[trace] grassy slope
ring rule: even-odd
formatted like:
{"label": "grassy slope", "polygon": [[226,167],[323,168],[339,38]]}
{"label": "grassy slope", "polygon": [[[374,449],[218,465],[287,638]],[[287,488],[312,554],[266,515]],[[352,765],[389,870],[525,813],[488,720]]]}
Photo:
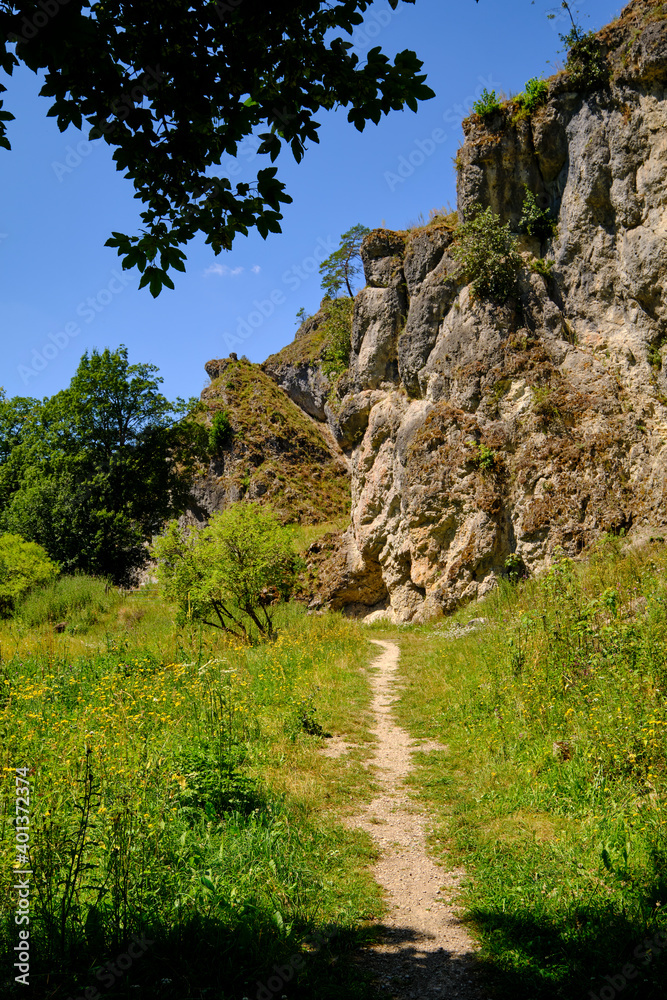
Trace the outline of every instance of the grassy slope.
{"label": "grassy slope", "polygon": [[[370,917],[381,913],[380,893],[366,871],[374,850],[365,835],[344,830],[337,822],[339,812],[370,795],[370,781],[359,754],[351,765],[321,757],[320,739],[305,730],[318,726],[362,741],[367,735],[367,685],[358,668],[368,656],[356,625],[337,616],[308,617],[297,607],[287,610],[277,644],[249,649],[230,646],[211,631],[176,631],[154,590],[118,602],[95,627],[74,636],[4,624],[1,630],[2,815],[0,819],[0,896],[4,921],[2,996],[12,996],[11,957],[15,936],[12,896],[14,767],[26,765],[32,769],[31,830],[33,852],[31,982],[34,994],[59,1000],[99,984],[95,972],[124,950],[129,933],[146,933],[155,943],[103,996],[230,999],[250,995],[295,953],[304,957],[298,974],[290,979],[289,997],[365,997],[365,987],[341,956],[358,942]],[[93,779],[85,847],[79,851],[75,839],[85,803],[86,759]],[[70,907],[63,907],[63,878],[72,882],[72,860],[91,865],[76,878]],[[320,948],[309,935],[337,935]],[[58,931],[59,917],[66,911],[65,933]]]}
{"label": "grassy slope", "polygon": [[202,398],[212,417],[220,408],[227,411],[234,430],[230,446],[233,472],[224,475],[242,491],[261,490],[262,502],[270,502],[286,523],[311,524],[349,516],[349,481],[345,469],[332,455],[318,428],[257,365],[241,360],[232,364],[202,392]]}
{"label": "grassy slope", "polygon": [[622,986],[624,965],[634,966],[622,996],[656,1000],[664,996],[665,962],[660,959],[667,945],[667,759],[667,553],[661,544],[620,556],[611,542],[585,565],[562,561],[544,580],[504,587],[491,598],[458,616],[459,621],[484,614],[489,620],[485,629],[460,638],[446,637],[451,624],[401,629],[405,690],[400,709],[402,721],[414,735],[443,741],[450,752],[424,756],[413,782],[433,818],[432,848],[449,865],[463,861],[470,876],[464,895],[466,913],[479,934],[494,996],[523,1000],[583,997]]}

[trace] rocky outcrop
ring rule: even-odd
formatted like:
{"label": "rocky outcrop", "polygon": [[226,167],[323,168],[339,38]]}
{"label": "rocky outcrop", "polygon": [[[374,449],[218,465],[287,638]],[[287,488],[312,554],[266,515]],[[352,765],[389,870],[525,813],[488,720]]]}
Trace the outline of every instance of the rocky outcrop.
{"label": "rocky outcrop", "polygon": [[331,387],[330,381],[323,371],[321,363],[322,353],[327,346],[326,327],[327,312],[325,300],[316,314],[307,318],[300,324],[293,342],[277,354],[271,355],[261,366],[262,370],[279,385],[298,406],[311,416],[320,421],[326,420],[325,408]]}
{"label": "rocky outcrop", "polygon": [[205,366],[211,382],[202,392],[202,420],[209,428],[218,413],[224,413],[230,431],[218,442],[210,462],[201,466],[192,486],[190,507],[183,519],[192,523],[205,523],[212,514],[241,499],[270,504],[284,523],[318,524],[344,518],[349,510],[349,474],[346,462],[326,425],[319,424],[300,409],[260,367],[234,355],[229,358],[209,361]]}
{"label": "rocky outcrop", "polygon": [[504,306],[473,299],[450,252],[456,235],[446,219],[408,233],[375,232],[365,241],[363,256],[367,286],[357,295],[346,393],[324,408],[352,467],[352,517],[349,531],[313,554],[320,586],[317,601],[339,606],[359,603],[370,609],[388,601],[395,620],[420,620],[487,592],[508,569],[539,572],[560,552],[574,556],[608,532],[649,530],[667,522],[667,380],[663,366],[667,342],[667,23],[662,4],[635,0],[614,24],[599,34],[612,70],[609,84],[590,93],[575,92],[565,71],[550,81],[548,101],[530,115],[518,116],[511,103],[490,119],[473,116],[464,123],[466,141],[459,155],[459,217],[467,217],[476,205],[487,206],[516,228],[527,187],[557,218],[557,234],[542,244],[526,237],[522,245],[524,264],[516,297]]}

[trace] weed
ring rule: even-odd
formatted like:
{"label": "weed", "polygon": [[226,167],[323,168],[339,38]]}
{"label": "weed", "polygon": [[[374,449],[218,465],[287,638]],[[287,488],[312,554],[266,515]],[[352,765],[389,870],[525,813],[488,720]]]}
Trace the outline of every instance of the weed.
{"label": "weed", "polygon": [[496,94],[495,90],[489,92],[485,87],[479,97],[472,105],[474,113],[483,117],[491,116],[501,109],[502,105]]}
{"label": "weed", "polygon": [[553,259],[541,258],[532,258],[529,262],[529,266],[532,271],[542,276],[545,280],[549,280],[553,278],[553,269],[554,263]]}
{"label": "weed", "polygon": [[505,378],[499,380],[495,383],[491,392],[488,397],[490,410],[497,417],[499,413],[499,405],[501,400],[510,390],[512,382],[511,378]]}
{"label": "weed", "polygon": [[111,586],[106,579],[82,574],[60,576],[54,583],[32,590],[16,608],[16,616],[27,626],[33,628],[46,624],[65,623],[69,633],[84,632],[92,627],[101,617],[120,604],[122,597],[118,589]]}
{"label": "weed", "polygon": [[561,416],[560,412],[556,403],[554,394],[552,390],[549,386],[543,386],[535,385],[532,390],[533,394],[532,409],[544,427],[553,420],[559,420]]}
{"label": "weed", "polygon": [[476,467],[485,473],[491,472],[497,467],[499,459],[497,453],[481,442],[475,444],[475,450],[473,460]]}
{"label": "weed", "polygon": [[229,413],[224,408],[214,414],[209,432],[209,446],[212,453],[215,454],[219,453],[230,441],[233,431]]}
{"label": "weed", "polygon": [[519,105],[519,110],[513,118],[513,122],[533,114],[536,109],[547,101],[548,97],[549,86],[546,80],[538,78],[531,78],[526,84],[523,92],[514,98],[514,103]]}

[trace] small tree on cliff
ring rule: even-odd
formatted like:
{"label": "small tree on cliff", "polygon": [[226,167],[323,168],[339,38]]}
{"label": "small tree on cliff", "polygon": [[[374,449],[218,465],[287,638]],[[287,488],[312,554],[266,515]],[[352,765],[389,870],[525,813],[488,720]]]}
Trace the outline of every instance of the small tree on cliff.
{"label": "small tree on cliff", "polygon": [[166,596],[178,606],[177,621],[181,624],[188,620],[202,622],[244,640],[260,637],[273,638],[273,618],[277,604],[290,598],[299,567],[299,560],[293,550],[290,538],[271,510],[250,503],[240,502],[213,516],[206,529],[181,529],[175,520],[170,523],[165,534],[154,543],[153,553],[158,560],[158,574]]}
{"label": "small tree on cliff", "polygon": [[349,297],[353,298],[352,282],[361,269],[360,249],[364,237],[370,233],[370,229],[363,225],[357,224],[341,236],[339,248],[321,263],[319,271],[322,276],[321,287],[330,298],[336,298],[345,284]]}

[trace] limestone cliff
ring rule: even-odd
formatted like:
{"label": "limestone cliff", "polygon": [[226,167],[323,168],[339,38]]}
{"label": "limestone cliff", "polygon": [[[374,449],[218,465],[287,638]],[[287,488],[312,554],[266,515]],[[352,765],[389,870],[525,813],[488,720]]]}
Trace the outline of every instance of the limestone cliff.
{"label": "limestone cliff", "polygon": [[352,472],[352,522],[345,535],[320,542],[314,551],[320,604],[386,606],[397,620],[416,620],[485,593],[510,565],[533,573],[547,566],[557,548],[576,555],[606,532],[652,532],[666,523],[667,379],[662,365],[667,343],[667,101],[667,6],[648,0],[635,0],[599,37],[610,68],[609,83],[592,90],[575,89],[567,71],[551,79],[547,101],[523,117],[511,101],[492,116],[472,116],[464,123],[465,141],[458,158],[458,214],[466,219],[478,203],[516,227],[527,187],[557,218],[557,232],[543,243],[525,237],[518,294],[503,306],[473,298],[450,251],[457,236],[449,218],[407,233],[375,231],[362,247],[366,286],[356,298],[349,373],[314,415],[326,418],[348,456]]}

